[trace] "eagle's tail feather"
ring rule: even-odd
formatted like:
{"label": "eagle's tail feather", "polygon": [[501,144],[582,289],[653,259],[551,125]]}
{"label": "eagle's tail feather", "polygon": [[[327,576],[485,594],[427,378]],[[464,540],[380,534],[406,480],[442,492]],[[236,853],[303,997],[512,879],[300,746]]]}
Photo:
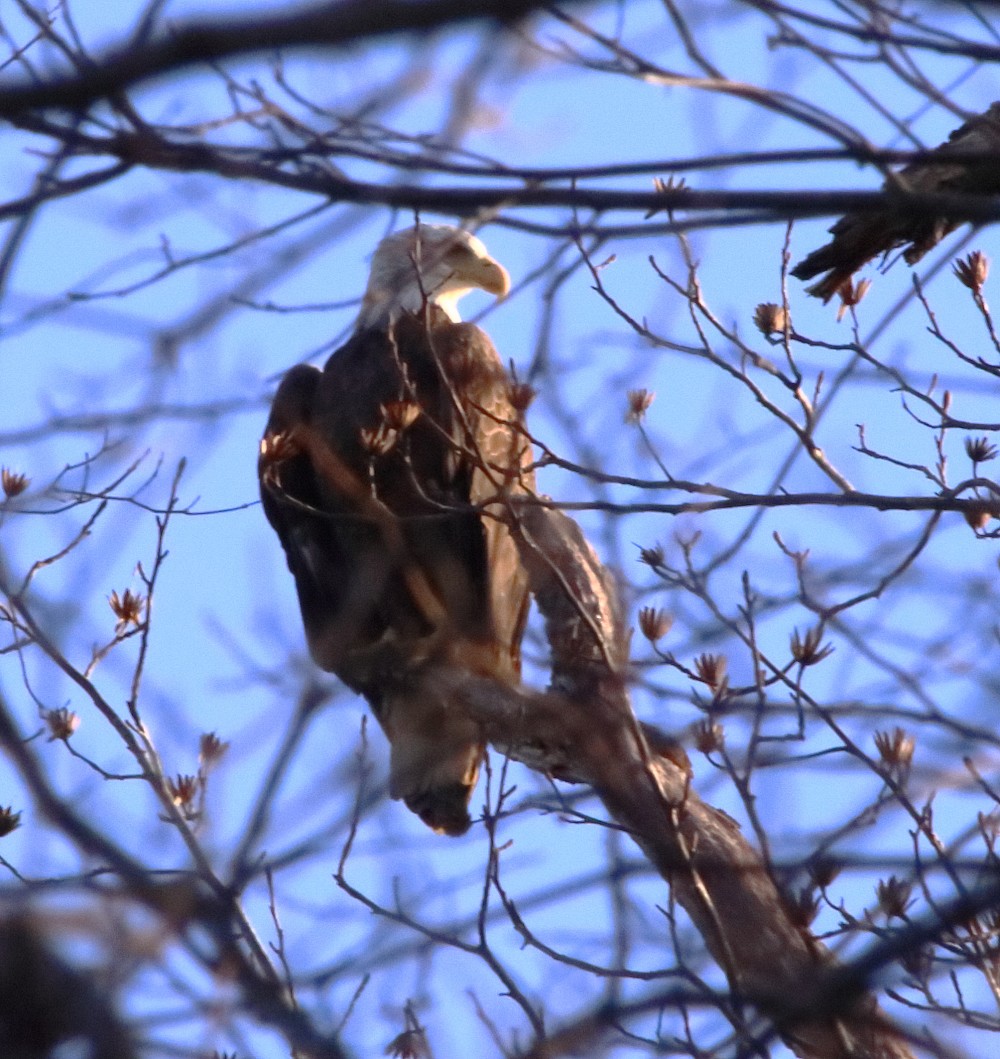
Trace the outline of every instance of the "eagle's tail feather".
{"label": "eagle's tail feather", "polygon": [[449,785],[420,791],[404,798],[406,806],[420,817],[422,821],[437,832],[457,837],[466,833],[471,825],[471,819],[468,808],[473,787],[460,783],[454,783]]}
{"label": "eagle's tail feather", "polygon": [[389,796],[401,800],[435,831],[454,836],[463,835],[471,825],[468,807],[477,779],[484,748],[479,730],[465,714],[459,703],[449,702],[449,696],[426,684],[415,682],[411,689],[382,699],[376,713],[389,738],[391,748]]}

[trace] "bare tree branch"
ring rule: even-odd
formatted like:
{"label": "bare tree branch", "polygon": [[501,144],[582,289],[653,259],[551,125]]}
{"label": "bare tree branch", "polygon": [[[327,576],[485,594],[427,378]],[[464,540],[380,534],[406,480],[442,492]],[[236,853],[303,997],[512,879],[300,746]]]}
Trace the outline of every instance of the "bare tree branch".
{"label": "bare tree branch", "polygon": [[45,84],[21,83],[0,90],[0,117],[9,118],[22,111],[45,108],[80,110],[97,100],[117,94],[134,85],[186,67],[279,48],[337,46],[404,33],[425,33],[471,20],[491,20],[501,26],[514,23],[544,6],[539,0],[425,0],[413,3],[402,0],[382,0],[376,8],[362,0],[336,1],[316,4],[300,11],[224,21],[177,24],[157,40],[134,39],[110,51],[106,58],[88,64],[74,75]]}
{"label": "bare tree branch", "polygon": [[627,637],[612,592],[612,583],[572,520],[559,512],[525,506],[517,511],[522,556],[532,575],[532,591],[546,619],[553,660],[552,690],[543,696],[504,688],[493,683],[443,673],[440,678],[457,683],[494,746],[551,774],[592,784],[610,813],[640,845],[698,927],[706,943],[728,977],[735,994],[770,1014],[786,1044],[805,1059],[907,1059],[912,1055],[900,1033],[880,1014],[864,977],[836,975],[825,949],[790,919],[788,905],[758,853],[745,841],[733,819],[706,804],[690,789],[689,774],[668,758],[651,751],[632,713],[626,686]]}

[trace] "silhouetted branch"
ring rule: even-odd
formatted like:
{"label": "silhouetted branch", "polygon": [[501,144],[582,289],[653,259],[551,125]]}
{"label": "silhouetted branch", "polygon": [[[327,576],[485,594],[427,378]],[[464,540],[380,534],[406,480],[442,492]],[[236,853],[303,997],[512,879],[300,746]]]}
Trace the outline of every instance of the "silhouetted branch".
{"label": "silhouetted branch", "polygon": [[536,0],[381,0],[376,6],[364,0],[333,0],[290,13],[258,14],[242,19],[234,17],[221,21],[197,21],[176,24],[157,39],[126,43],[110,50],[107,56],[87,64],[74,75],[44,83],[21,83],[0,90],[0,117],[9,118],[21,111],[43,108],[80,110],[99,99],[114,95],[136,84],[188,67],[279,48],[310,48],[338,46],[400,34],[421,34],[474,20],[491,20],[500,25],[514,23],[546,5]]}
{"label": "silhouetted branch", "polygon": [[[206,172],[232,179],[248,179],[329,198],[332,202],[383,206],[431,212],[454,217],[471,217],[481,211],[564,208],[596,212],[625,211],[650,216],[662,212],[704,215],[701,224],[717,226],[772,223],[849,212],[865,216],[890,211],[903,220],[946,215],[955,221],[984,224],[1000,220],[1000,204],[975,195],[913,192],[905,195],[878,191],[850,191],[698,189],[689,186],[649,191],[578,186],[575,182],[562,187],[503,185],[473,187],[462,185],[426,187],[407,183],[387,184],[350,179],[333,171],[296,171],[256,158],[255,154],[202,144],[171,143],[145,131],[141,134],[123,133],[91,147],[92,151],[120,159],[121,165],[107,169],[108,180],[134,165],[191,173]],[[594,221],[581,220],[548,229],[577,234],[618,230]],[[634,228],[635,235],[681,230],[690,224],[653,222]],[[0,207],[0,218],[17,215],[36,203],[33,196]]]}

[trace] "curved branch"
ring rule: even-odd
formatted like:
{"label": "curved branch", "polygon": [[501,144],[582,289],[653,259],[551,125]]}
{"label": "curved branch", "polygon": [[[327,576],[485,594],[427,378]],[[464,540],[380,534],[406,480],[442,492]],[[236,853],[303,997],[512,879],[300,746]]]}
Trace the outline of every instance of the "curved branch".
{"label": "curved branch", "polygon": [[334,0],[288,14],[254,15],[246,18],[180,23],[152,41],[119,45],[104,56],[67,77],[45,83],[24,82],[10,86],[0,93],[0,117],[9,117],[25,110],[50,107],[78,110],[144,81],[191,66],[279,48],[311,48],[341,45],[404,33],[422,33],[473,20],[492,20],[500,24],[514,22],[546,5],[536,0],[381,0],[376,5],[368,0]]}
{"label": "curved branch", "polygon": [[613,592],[613,584],[575,523],[560,511],[518,504],[512,516],[535,598],[545,618],[553,659],[553,682],[547,694],[454,673],[435,674],[462,694],[492,744],[544,772],[591,784],[613,818],[629,831],[695,924],[737,996],[752,1003],[773,1020],[777,1033],[802,1059],[913,1059],[903,1037],[879,1011],[867,974],[855,968],[836,968],[827,949],[794,923],[785,900],[762,859],[729,816],[702,801],[690,787],[690,774],[674,755],[649,742],[631,710],[626,679],[627,637]]}

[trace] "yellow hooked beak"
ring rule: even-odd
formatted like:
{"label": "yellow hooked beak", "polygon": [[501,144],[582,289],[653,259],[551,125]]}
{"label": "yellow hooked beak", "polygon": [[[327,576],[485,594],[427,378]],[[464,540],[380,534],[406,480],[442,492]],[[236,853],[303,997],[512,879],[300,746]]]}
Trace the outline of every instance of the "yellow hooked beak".
{"label": "yellow hooked beak", "polygon": [[510,291],[510,276],[507,270],[495,260],[487,257],[478,260],[478,264],[475,276],[470,278],[478,286],[485,291],[494,295],[498,298],[504,298]]}

